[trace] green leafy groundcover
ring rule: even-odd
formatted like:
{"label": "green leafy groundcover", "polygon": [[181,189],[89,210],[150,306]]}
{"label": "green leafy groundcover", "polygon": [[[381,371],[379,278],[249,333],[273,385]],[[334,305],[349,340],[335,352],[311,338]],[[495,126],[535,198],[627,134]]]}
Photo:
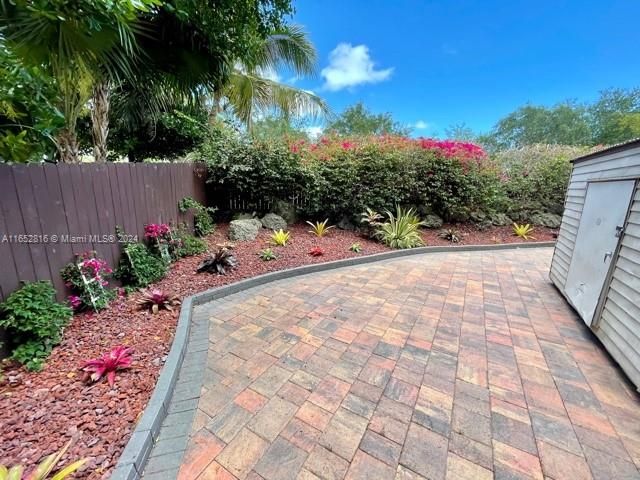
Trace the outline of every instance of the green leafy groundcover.
{"label": "green leafy groundcover", "polygon": [[10,347],[12,354],[12,358],[23,364],[30,370],[40,370],[44,361],[49,355],[53,347],[61,341],[63,329],[72,316],[72,311],[68,306],[55,302],[55,291],[51,283],[46,280],[24,284],[21,288],[11,294],[4,303],[0,304],[0,327],[7,329],[7,337],[11,339]]}

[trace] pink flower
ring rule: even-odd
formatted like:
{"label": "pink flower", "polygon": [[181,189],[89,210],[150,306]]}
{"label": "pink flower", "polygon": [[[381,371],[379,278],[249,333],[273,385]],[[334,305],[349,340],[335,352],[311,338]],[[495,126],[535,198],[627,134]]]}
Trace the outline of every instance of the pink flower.
{"label": "pink flower", "polygon": [[67,298],[72,308],[75,310],[82,306],[83,303],[80,297],[75,295],[71,295]]}

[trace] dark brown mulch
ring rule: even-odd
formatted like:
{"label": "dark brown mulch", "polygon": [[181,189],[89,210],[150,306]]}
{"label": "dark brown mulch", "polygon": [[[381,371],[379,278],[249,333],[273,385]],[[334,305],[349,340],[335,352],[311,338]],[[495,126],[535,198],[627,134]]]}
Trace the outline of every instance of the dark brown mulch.
{"label": "dark brown mulch", "polygon": [[[87,456],[90,460],[77,478],[108,478],[152,392],[164,359],[170,348],[178,314],[165,311],[155,315],[135,309],[135,294],[128,298],[119,299],[103,312],[77,314],[65,331],[63,341],[53,352],[41,373],[30,373],[21,368],[7,369],[0,390],[0,464],[22,463],[31,467],[44,456],[63,446],[72,437],[76,441],[65,457],[65,462]],[[173,265],[168,275],[156,287],[183,297],[211,288],[268,272],[298,266],[388,251],[387,247],[351,232],[332,230],[325,238],[317,238],[309,233],[307,225],[295,225],[290,228],[293,240],[285,247],[272,247],[278,258],[267,263],[257,256],[260,250],[269,246],[269,232],[263,229],[255,241],[238,243],[234,250],[240,266],[225,276],[193,273],[203,256],[182,259]],[[115,388],[111,390],[105,380],[91,386],[80,382],[78,367],[83,361],[99,356],[121,343],[135,348],[133,368],[118,373]],[[462,244],[506,243],[520,240],[512,236],[510,227],[500,227],[481,232],[466,226],[454,226],[462,235]],[[222,225],[207,240],[211,247],[226,240],[228,225]],[[444,245],[450,243],[438,237],[438,231],[424,231],[426,245]],[[547,229],[535,229],[536,240],[553,240],[553,232]],[[308,253],[313,247],[320,247],[325,253],[315,258]],[[348,250],[353,243],[361,243],[362,253],[358,254]]]}

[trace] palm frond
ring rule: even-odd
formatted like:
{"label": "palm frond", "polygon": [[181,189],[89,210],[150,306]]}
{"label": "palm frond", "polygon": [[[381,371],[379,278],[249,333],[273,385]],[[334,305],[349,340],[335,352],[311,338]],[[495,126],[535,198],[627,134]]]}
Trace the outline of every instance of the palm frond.
{"label": "palm frond", "polygon": [[230,76],[228,85],[224,88],[224,94],[238,119],[250,128],[252,120],[257,114],[269,112],[274,110],[286,117],[308,117],[315,118],[328,116],[330,112],[328,104],[321,98],[313,93],[273,81],[256,75],[235,70]]}
{"label": "palm frond", "polygon": [[306,33],[300,25],[289,25],[268,36],[261,47],[257,49],[254,59],[247,66],[249,71],[254,71],[258,68],[275,71],[282,67],[289,68],[298,75],[305,75],[310,76],[316,74],[317,53],[315,48],[308,38]]}

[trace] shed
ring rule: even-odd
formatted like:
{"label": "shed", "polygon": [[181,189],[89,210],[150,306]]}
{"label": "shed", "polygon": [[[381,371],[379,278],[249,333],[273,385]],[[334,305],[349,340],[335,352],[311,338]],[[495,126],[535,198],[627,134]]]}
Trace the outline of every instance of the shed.
{"label": "shed", "polygon": [[598,338],[636,386],[640,388],[640,139],[631,141],[574,159],[571,176],[565,200],[564,213],[552,261],[550,275],[551,280]]}

